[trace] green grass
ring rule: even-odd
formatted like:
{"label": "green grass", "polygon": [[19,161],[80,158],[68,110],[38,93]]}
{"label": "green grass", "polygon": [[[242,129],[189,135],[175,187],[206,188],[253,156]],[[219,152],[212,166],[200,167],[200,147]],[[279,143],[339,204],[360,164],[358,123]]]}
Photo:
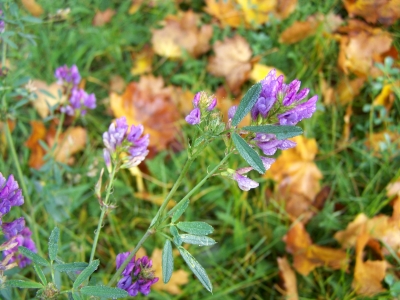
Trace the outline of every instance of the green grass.
{"label": "green grass", "polygon": [[[241,192],[234,182],[220,177],[212,177],[191,200],[191,204],[182,218],[188,221],[200,220],[208,222],[216,229],[212,236],[219,244],[209,248],[190,246],[191,252],[205,268],[214,286],[214,294],[209,294],[191,274],[189,284],[183,286],[181,295],[172,296],[164,292],[152,291],[149,299],[284,299],[275,287],[279,282],[277,257],[288,256],[282,238],[290,227],[290,222],[282,206],[272,197],[266,196],[275,183],[262,179],[261,187],[248,193]],[[108,96],[107,84],[112,75],[121,75],[127,82],[139,80],[130,74],[132,63],[131,54],[150,42],[151,32],[167,14],[175,14],[176,8],[172,1],[159,1],[155,7],[142,9],[138,14],[128,15],[130,1],[75,1],[39,1],[47,13],[53,13],[59,8],[71,7],[71,13],[67,21],[30,24],[24,28],[24,32],[35,36],[36,46],[21,38],[15,38],[18,50],[9,48],[7,54],[12,66],[7,83],[17,78],[28,77],[52,82],[55,68],[64,64],[78,64],[83,77],[88,78],[86,86],[88,92],[95,92],[99,102]],[[321,101],[314,117],[301,123],[307,137],[317,139],[319,150],[316,162],[324,176],[321,184],[332,189],[323,209],[306,225],[314,244],[339,247],[333,236],[336,231],[344,229],[361,211],[371,217],[382,212],[391,214],[385,188],[392,179],[398,177],[400,158],[398,149],[383,150],[379,157],[374,156],[364,145],[371,121],[368,113],[362,113],[361,108],[373,100],[372,91],[367,87],[355,101],[356,112],[353,119],[352,142],[340,150],[338,145],[342,137],[345,108],[339,105],[325,108]],[[101,135],[107,128],[112,118],[103,104],[78,123],[88,128],[89,140],[87,147],[77,157],[74,166],[50,164],[48,170],[36,171],[28,167],[29,151],[24,145],[31,131],[29,121],[40,118],[31,106],[27,105],[16,110],[14,116],[18,121],[12,135],[32,200],[41,252],[46,253],[48,235],[56,224],[61,230],[60,257],[67,262],[88,260],[100,210],[93,192],[100,169],[103,165]],[[339,80],[340,73],[337,67],[338,43],[326,40],[322,33],[293,45],[281,45],[278,41],[280,33],[296,20],[305,20],[307,16],[318,12],[327,13],[332,10],[346,16],[339,0],[324,1],[300,1],[299,8],[290,18],[252,30],[242,28],[237,31],[248,40],[255,55],[262,55],[261,63],[274,66],[282,70],[289,80],[297,78],[314,93],[321,95],[319,80],[321,73],[327,81],[334,83]],[[118,174],[112,197],[117,206],[106,218],[96,255],[101,261],[100,269],[103,274],[114,274],[115,262],[109,259],[118,253],[130,250],[145,232],[158,207],[135,197],[136,180],[125,170]],[[156,55],[152,65],[161,65],[154,74],[163,77],[167,85],[171,84],[195,91],[202,89],[213,91],[224,81],[206,73],[207,54],[197,59],[189,58],[185,61],[165,61]],[[301,299],[365,299],[355,295],[351,288],[353,264],[348,273],[320,267],[306,277],[297,274],[298,288]],[[157,180],[145,181],[147,192],[159,196],[165,196],[179,174],[186,157],[185,151],[179,153],[163,152],[145,163],[151,174]],[[203,178],[210,166],[216,165],[223,156],[224,144],[216,142],[194,162],[181,187],[173,198],[180,199]],[[91,23],[96,10],[103,10],[110,7],[117,10],[112,22],[103,27],[93,27]],[[0,161],[0,171],[4,174],[17,173],[10,155],[5,154]],[[150,254],[155,247],[162,249],[164,238],[156,234],[145,243],[144,247]],[[213,41],[234,34],[237,30],[214,27]],[[35,278],[32,268],[26,268],[12,278]],[[27,299],[34,294],[21,290],[13,293],[10,299]],[[228,160],[232,169],[246,164],[236,156]],[[175,269],[183,268],[189,272],[181,258],[175,258]],[[93,281],[107,283],[110,277],[93,276]],[[193,7],[201,13],[202,1],[193,1]],[[66,277],[56,278],[66,289],[69,285]],[[264,56],[267,51],[275,46],[280,50]],[[87,175],[90,168],[97,171],[95,176]],[[20,210],[14,209],[10,215],[19,216]],[[398,122],[394,122],[394,130],[400,130]],[[375,132],[382,127],[372,125]],[[398,120],[398,113],[394,112],[393,117]],[[188,7],[187,0],[181,7]]]}

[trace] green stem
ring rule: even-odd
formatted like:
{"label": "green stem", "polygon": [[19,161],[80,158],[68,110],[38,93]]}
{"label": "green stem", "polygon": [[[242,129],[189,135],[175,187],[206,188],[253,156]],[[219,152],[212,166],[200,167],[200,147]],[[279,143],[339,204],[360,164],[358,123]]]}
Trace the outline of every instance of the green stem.
{"label": "green stem", "polygon": [[98,242],[99,237],[102,226],[106,212],[107,212],[109,203],[109,199],[113,185],[114,180],[116,173],[116,168],[114,167],[111,173],[109,183],[107,188],[106,197],[101,207],[101,214],[98,223],[92,248],[90,258],[89,265],[93,261]]}
{"label": "green stem", "polygon": [[7,120],[5,122],[5,129],[7,142],[9,146],[10,150],[17,172],[19,178],[19,182],[21,186],[24,195],[24,199],[26,200],[28,208],[30,212],[30,219],[28,219],[34,235],[38,252],[41,253],[40,243],[39,236],[36,225],[34,221],[34,211],[31,199],[27,189],[19,161],[15,148]]}
{"label": "green stem", "polygon": [[57,129],[54,141],[55,141],[53,146],[51,150],[51,156],[52,156],[56,153],[54,153],[57,146],[59,137],[61,133],[63,124],[65,119],[65,113],[61,113],[60,120],[59,118],[59,123]]}
{"label": "green stem", "polygon": [[112,286],[117,280],[121,274],[128,264],[130,262],[147,238],[155,232],[154,229],[148,229],[145,234],[141,239],[136,246],[131,252],[130,254],[111,279],[107,286]]}

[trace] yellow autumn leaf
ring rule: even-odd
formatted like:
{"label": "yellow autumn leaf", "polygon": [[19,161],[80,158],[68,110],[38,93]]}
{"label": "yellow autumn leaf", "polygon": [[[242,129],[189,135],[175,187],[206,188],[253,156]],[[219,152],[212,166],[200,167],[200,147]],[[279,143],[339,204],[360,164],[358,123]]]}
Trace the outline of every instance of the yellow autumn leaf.
{"label": "yellow autumn leaf", "polygon": [[284,75],[282,71],[273,67],[261,64],[255,64],[250,74],[250,79],[251,79],[256,82],[258,82],[264,79],[269,72],[274,69],[276,70],[276,72],[277,76]]}

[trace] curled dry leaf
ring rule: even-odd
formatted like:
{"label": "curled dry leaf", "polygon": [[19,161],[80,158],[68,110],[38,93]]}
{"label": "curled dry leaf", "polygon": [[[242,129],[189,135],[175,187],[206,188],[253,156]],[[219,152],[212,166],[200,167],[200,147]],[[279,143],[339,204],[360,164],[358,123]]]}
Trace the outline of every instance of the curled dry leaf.
{"label": "curled dry leaf", "polygon": [[212,75],[225,77],[229,87],[234,94],[239,94],[241,85],[249,78],[252,67],[251,56],[252,58],[252,51],[247,41],[243,37],[236,35],[232,38],[227,38],[222,41],[217,41],[213,46],[213,48],[215,55],[209,59],[207,69]]}
{"label": "curled dry leaf", "polygon": [[22,4],[27,11],[32,15],[36,17],[41,16],[39,15],[43,14],[43,10],[42,6],[38,4],[35,0],[21,0]]}
{"label": "curled dry leaf", "polygon": [[370,23],[376,23],[378,22],[387,25],[393,24],[400,16],[400,0],[381,0],[377,1],[365,0],[343,0],[346,9],[351,17],[356,16],[360,16]]}
{"label": "curled dry leaf", "polygon": [[110,103],[114,116],[117,118],[125,116],[129,125],[134,125],[143,124],[146,133],[150,134],[150,146],[159,151],[165,149],[171,142],[175,140],[178,134],[177,123],[180,119],[180,115],[176,106],[172,99],[172,87],[164,87],[164,82],[162,78],[150,75],[141,77],[139,82],[133,82],[128,85],[125,91],[121,96],[115,93],[110,94]]}
{"label": "curled dry leaf", "polygon": [[199,28],[198,24],[200,20],[199,16],[192,11],[188,11],[184,13],[181,13],[177,16],[168,16],[164,21],[164,27],[160,29],[152,30],[152,43],[154,51],[156,54],[170,58],[175,58],[182,57],[183,54],[182,49],[186,50],[191,56],[196,57],[206,52],[210,49],[210,41],[213,31],[211,25],[203,25]]}
{"label": "curled dry leaf", "polygon": [[151,258],[153,262],[153,266],[155,271],[155,276],[160,278],[158,282],[151,287],[157,290],[162,290],[174,295],[179,295],[182,291],[179,286],[189,283],[189,275],[186,271],[182,270],[174,271],[170,280],[167,284],[164,284],[162,280],[162,250],[156,248],[153,252]]}
{"label": "curled dry leaf", "polygon": [[286,257],[281,258],[279,257],[278,256],[277,260],[280,273],[280,277],[282,278],[284,285],[285,291],[285,295],[287,300],[298,300],[299,298],[297,288],[297,282],[295,273],[291,267]]}
{"label": "curled dry leaf", "polygon": [[324,247],[312,244],[312,241],[309,235],[306,231],[302,223],[295,223],[289,230],[283,239],[286,244],[286,251],[292,254],[294,259],[293,266],[300,274],[306,276],[317,267],[323,266],[327,266],[333,269],[339,269],[346,270],[348,266],[348,261],[346,251],[339,249]]}
{"label": "curled dry leaf", "polygon": [[104,11],[97,11],[94,17],[92,22],[93,26],[97,26],[98,27],[103,26],[111,21],[113,17],[116,13],[115,10],[109,8]]}
{"label": "curled dry leaf", "polygon": [[[30,85],[34,89],[36,94],[36,98],[33,103],[34,108],[35,108],[42,119],[46,118],[50,113],[50,106],[53,106],[59,103],[63,103],[67,98],[63,95],[61,99],[60,99],[58,94],[62,87],[56,83],[52,83],[51,85],[47,85],[47,83],[43,81],[39,80],[33,80]],[[53,96],[54,97],[50,97],[49,94]]]}
{"label": "curled dry leaf", "polygon": [[366,77],[371,76],[375,77],[381,73],[374,65],[377,62],[382,62],[385,54],[391,49],[392,42],[393,40],[390,33],[378,28],[373,28],[361,21],[357,20],[349,20],[348,25],[340,27],[338,31],[345,34],[340,37],[340,51],[338,59],[339,66],[345,74],[353,73],[360,77]]}
{"label": "curled dry leaf", "polygon": [[[29,166],[33,168],[38,169],[45,163],[43,158],[47,151],[39,144],[40,139],[46,144],[50,150],[54,145],[56,132],[54,126],[48,130],[41,121],[31,121],[32,132],[25,144],[31,151],[29,159]],[[54,150],[54,157],[57,162],[72,164],[74,162],[72,155],[84,149],[86,145],[87,137],[86,129],[79,127],[71,127],[59,136],[56,147]]]}
{"label": "curled dry leaf", "polygon": [[367,296],[372,296],[381,292],[385,291],[381,283],[386,275],[387,262],[383,260],[378,260],[374,261],[370,260],[364,261],[363,256],[363,251],[368,242],[370,238],[366,232],[357,237],[356,250],[356,263],[354,273],[354,278],[352,283],[352,287],[354,288],[357,294]]}

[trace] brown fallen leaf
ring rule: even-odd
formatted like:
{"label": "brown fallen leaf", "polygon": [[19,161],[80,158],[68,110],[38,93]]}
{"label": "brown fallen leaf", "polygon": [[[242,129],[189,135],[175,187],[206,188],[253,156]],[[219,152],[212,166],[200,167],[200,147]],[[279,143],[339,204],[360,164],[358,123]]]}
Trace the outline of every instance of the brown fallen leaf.
{"label": "brown fallen leaf", "polygon": [[282,33],[279,39],[280,44],[281,43],[288,44],[293,44],[298,42],[306,38],[315,34],[318,28],[318,26],[319,22],[317,21],[315,17],[311,16],[305,21],[296,21],[288,28],[284,31]]}
{"label": "brown fallen leaf", "polygon": [[348,261],[346,251],[343,250],[320,246],[312,244],[312,241],[309,235],[306,231],[303,224],[298,222],[298,223],[293,224],[283,239],[286,244],[286,251],[292,254],[294,259],[293,266],[300,274],[306,276],[317,267],[323,266],[327,266],[333,269],[339,269],[346,270],[348,266]]}
{"label": "brown fallen leaf", "polygon": [[35,0],[21,0],[22,4],[27,11],[32,15],[36,17],[39,17],[44,12],[42,6],[38,4]]}
{"label": "brown fallen leaf", "polygon": [[373,135],[368,134],[365,143],[366,147],[372,150],[374,155],[379,158],[382,154],[381,151],[387,151],[387,149],[389,145],[395,149],[400,149],[400,133],[396,131],[393,131],[386,130],[379,132],[371,134]]}
{"label": "brown fallen leaf", "polygon": [[351,103],[355,97],[359,95],[363,86],[365,82],[365,78],[356,78],[350,81],[347,77],[343,77],[339,82],[336,89],[340,103],[343,105]]}
{"label": "brown fallen leaf", "polygon": [[386,261],[382,260],[371,261],[371,260],[364,261],[363,256],[363,251],[368,242],[370,238],[368,234],[364,233],[357,237],[356,252],[356,263],[354,273],[354,280],[353,278],[352,286],[355,290],[357,294],[367,296],[372,296],[381,292],[385,291],[381,283],[383,280],[386,274],[387,265]]}
{"label": "brown fallen leaf", "polygon": [[299,298],[297,288],[297,282],[295,273],[292,269],[286,257],[280,258],[282,257],[278,257],[277,260],[280,273],[280,277],[282,278],[284,285],[285,291],[285,295],[287,300],[298,300]]}
{"label": "brown fallen leaf", "polygon": [[113,114],[117,118],[125,116],[129,125],[134,125],[143,124],[146,133],[150,134],[150,146],[154,149],[158,151],[165,149],[169,144],[175,140],[178,134],[178,123],[181,119],[177,108],[172,98],[172,87],[164,87],[164,80],[160,77],[155,77],[151,75],[141,77],[139,82],[131,82],[127,87],[125,91],[121,96],[115,93],[111,93],[110,98],[110,103]]}
{"label": "brown fallen leaf", "polygon": [[[50,106],[54,106],[54,105],[63,103],[66,99],[66,95],[63,95],[60,100],[59,96],[59,92],[63,88],[58,84],[56,82],[49,85],[45,82],[40,80],[33,80],[30,85],[35,89],[36,97],[33,103],[34,108],[35,108],[42,119],[48,117],[50,113]],[[48,94],[52,95],[54,97],[50,97]]]}
{"label": "brown fallen leaf", "polygon": [[393,40],[390,33],[381,29],[372,27],[358,20],[349,20],[347,25],[339,28],[338,31],[343,34],[340,38],[340,51],[338,59],[339,66],[345,74],[353,73],[359,77],[366,77],[370,76],[375,77],[379,75],[380,71],[374,66],[376,62],[380,62],[383,61],[383,55],[390,50]]}
{"label": "brown fallen leaf", "polygon": [[190,10],[186,12],[181,12],[176,16],[169,16],[165,18],[163,28],[154,30],[152,32],[152,43],[154,51],[156,54],[170,58],[175,58],[182,57],[183,53],[182,49],[186,50],[192,57],[197,57],[210,49],[210,41],[213,31],[211,25],[203,25],[199,28],[198,24],[200,20],[199,16]]}
{"label": "brown fallen leaf", "polygon": [[290,14],[294,12],[297,6],[298,0],[278,0],[277,3],[276,10],[276,14],[278,18],[282,20],[287,18]]}
{"label": "brown fallen leaf", "polygon": [[251,56],[252,58],[252,51],[247,41],[243,37],[236,35],[232,38],[227,38],[222,41],[217,41],[213,46],[213,48],[215,55],[209,59],[207,70],[212,74],[216,76],[221,76],[225,78],[229,87],[234,94],[239,94],[241,85],[249,78],[252,67]]}
{"label": "brown fallen leaf", "polygon": [[98,27],[103,26],[111,21],[114,15],[116,14],[115,10],[109,8],[103,11],[97,11],[93,19],[92,24],[93,26],[97,26]]}
{"label": "brown fallen leaf", "polygon": [[167,284],[164,284],[162,280],[162,250],[157,248],[153,250],[151,258],[153,262],[153,267],[155,271],[155,277],[159,277],[159,281],[152,286],[153,289],[165,291],[173,295],[179,295],[182,291],[179,287],[189,282],[189,275],[186,271],[182,270],[174,271],[170,280]]}
{"label": "brown fallen leaf", "polygon": [[[33,168],[38,169],[45,163],[43,158],[47,151],[39,144],[40,139],[46,144],[50,150],[54,145],[56,132],[54,126],[48,130],[41,121],[31,121],[32,132],[25,144],[31,151],[28,165]],[[72,155],[84,149],[86,145],[87,136],[86,129],[79,127],[71,127],[59,136],[54,152],[54,157],[56,161],[71,164],[74,162]]]}
{"label": "brown fallen leaf", "polygon": [[253,25],[254,28],[265,23],[269,20],[271,14],[276,8],[277,4],[277,0],[235,0],[240,6],[247,24]]}
{"label": "brown fallen leaf", "polygon": [[137,53],[132,53],[132,57],[133,61],[134,61],[133,66],[131,69],[131,74],[135,76],[136,75],[141,75],[146,73],[150,73],[152,70],[152,63],[154,54],[151,48],[147,46],[145,46],[143,50]]}
{"label": "brown fallen leaf", "polygon": [[370,23],[376,23],[378,22],[387,25],[393,24],[400,16],[400,0],[381,0],[377,1],[365,0],[343,0],[344,5],[350,16],[351,17],[356,16],[360,16]]}
{"label": "brown fallen leaf", "polygon": [[112,75],[114,76],[111,76],[109,84],[109,90],[110,92],[114,92],[120,94],[124,91],[126,87],[126,83],[122,76],[116,75]]}

